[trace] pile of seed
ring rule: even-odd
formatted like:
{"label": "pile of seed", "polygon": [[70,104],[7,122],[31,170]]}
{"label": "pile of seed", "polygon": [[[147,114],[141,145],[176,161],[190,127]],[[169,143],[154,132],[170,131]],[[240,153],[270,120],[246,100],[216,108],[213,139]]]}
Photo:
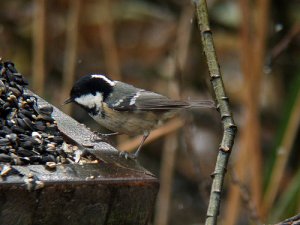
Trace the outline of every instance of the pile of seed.
{"label": "pile of seed", "polygon": [[22,75],[18,73],[12,62],[2,62],[0,59],[0,172],[4,164],[10,165],[44,164],[50,167],[54,167],[58,163],[78,163],[84,155],[76,146],[72,146],[65,143],[61,133],[58,129],[56,121],[51,116],[53,108],[50,106],[39,107],[36,98],[24,91],[27,84]]}

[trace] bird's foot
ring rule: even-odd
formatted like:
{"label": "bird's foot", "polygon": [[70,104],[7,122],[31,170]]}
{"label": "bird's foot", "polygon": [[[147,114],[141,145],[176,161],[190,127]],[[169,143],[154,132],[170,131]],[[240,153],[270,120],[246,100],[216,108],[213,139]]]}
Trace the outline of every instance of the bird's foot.
{"label": "bird's foot", "polygon": [[121,151],[119,154],[120,157],[124,157],[126,159],[136,160],[137,158],[137,154],[133,153],[130,153],[125,151]]}
{"label": "bird's foot", "polygon": [[100,141],[106,141],[110,136],[114,136],[120,134],[117,132],[111,133],[107,133],[93,132],[93,134],[91,138],[91,141],[95,142]]}

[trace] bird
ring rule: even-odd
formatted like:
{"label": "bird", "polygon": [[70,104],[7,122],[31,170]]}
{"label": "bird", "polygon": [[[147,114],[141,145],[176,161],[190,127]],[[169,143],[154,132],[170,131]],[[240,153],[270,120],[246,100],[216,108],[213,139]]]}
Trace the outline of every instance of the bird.
{"label": "bird", "polygon": [[178,114],[181,110],[196,107],[215,107],[213,101],[209,100],[189,101],[173,100],[163,95],[136,87],[127,83],[110,79],[108,76],[100,74],[90,74],[81,77],[75,82],[70,92],[70,97],[63,104],[75,103],[84,109],[97,123],[113,132],[111,135],[118,134],[125,134],[131,136],[143,135],[141,141],[135,153],[121,152],[120,155],[124,155],[127,160],[127,158],[136,159],[144,143],[151,131],[160,125],[166,120]]}

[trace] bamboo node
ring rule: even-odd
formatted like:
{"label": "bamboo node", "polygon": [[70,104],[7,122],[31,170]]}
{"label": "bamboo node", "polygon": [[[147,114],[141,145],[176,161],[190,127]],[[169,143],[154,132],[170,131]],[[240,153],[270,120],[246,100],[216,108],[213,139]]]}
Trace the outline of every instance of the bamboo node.
{"label": "bamboo node", "polygon": [[220,151],[227,152],[225,153],[231,152],[231,151],[230,147],[226,146],[220,146],[219,149]]}

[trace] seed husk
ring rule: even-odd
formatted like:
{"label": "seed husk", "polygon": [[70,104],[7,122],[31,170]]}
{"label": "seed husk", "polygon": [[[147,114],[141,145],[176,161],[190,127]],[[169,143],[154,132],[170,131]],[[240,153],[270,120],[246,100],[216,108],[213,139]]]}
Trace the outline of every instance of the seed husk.
{"label": "seed husk", "polygon": [[0,176],[4,176],[8,175],[8,173],[12,170],[11,166],[5,165],[4,165],[1,170]]}
{"label": "seed husk", "polygon": [[8,134],[4,137],[6,138],[11,142],[16,142],[18,138],[18,136],[14,133],[10,133],[12,134]]}

